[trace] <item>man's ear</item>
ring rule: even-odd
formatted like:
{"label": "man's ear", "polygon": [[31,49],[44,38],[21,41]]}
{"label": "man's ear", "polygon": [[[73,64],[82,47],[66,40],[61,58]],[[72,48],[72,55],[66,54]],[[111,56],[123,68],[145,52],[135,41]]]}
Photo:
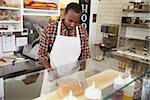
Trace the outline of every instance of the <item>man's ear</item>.
{"label": "man's ear", "polygon": [[68,14],[65,12],[64,15],[64,17]]}

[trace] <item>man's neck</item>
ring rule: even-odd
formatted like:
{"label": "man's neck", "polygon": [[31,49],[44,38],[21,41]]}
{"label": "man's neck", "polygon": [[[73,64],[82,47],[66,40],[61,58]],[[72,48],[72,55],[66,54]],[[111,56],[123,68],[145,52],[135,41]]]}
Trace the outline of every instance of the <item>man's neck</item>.
{"label": "man's neck", "polygon": [[75,29],[68,29],[66,25],[65,24],[64,18],[63,20],[62,18],[62,22],[66,28],[69,33],[71,33],[75,31]]}

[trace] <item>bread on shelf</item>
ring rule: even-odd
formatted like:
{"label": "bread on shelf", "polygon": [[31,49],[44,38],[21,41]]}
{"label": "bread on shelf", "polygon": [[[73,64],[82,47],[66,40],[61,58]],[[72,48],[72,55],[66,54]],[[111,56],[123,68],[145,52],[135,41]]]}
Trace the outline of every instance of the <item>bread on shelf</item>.
{"label": "bread on shelf", "polygon": [[52,10],[56,10],[57,8],[57,4],[55,3],[47,2],[43,2],[35,1],[25,0],[24,4],[25,6],[25,8],[38,9],[43,9]]}
{"label": "bread on shelf", "polygon": [[24,0],[25,7],[26,6],[27,6],[31,4],[32,2],[32,0]]}

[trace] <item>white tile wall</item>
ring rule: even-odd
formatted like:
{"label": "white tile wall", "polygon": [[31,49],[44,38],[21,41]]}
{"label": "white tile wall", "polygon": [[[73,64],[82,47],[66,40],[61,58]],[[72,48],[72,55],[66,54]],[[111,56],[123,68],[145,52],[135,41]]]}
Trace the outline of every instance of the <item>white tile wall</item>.
{"label": "white tile wall", "polygon": [[96,41],[97,41],[101,40],[102,36],[103,33],[100,32],[101,28],[101,25],[105,23],[108,24],[119,24],[119,26],[121,22],[121,18],[123,14],[122,10],[123,6],[123,5],[127,4],[129,0],[101,0],[99,4],[98,16],[98,20],[99,18],[97,25],[98,23],[97,27],[98,26],[97,28],[98,32],[96,38],[97,36]]}
{"label": "white tile wall", "polygon": [[[138,16],[142,19],[150,19],[150,14],[146,13],[142,14],[143,13],[131,13],[129,14],[122,11],[123,8],[126,4],[126,6],[129,5],[129,1],[131,0],[101,0],[99,3],[98,14],[98,18],[96,35],[95,42],[99,42],[97,41],[101,40],[102,36],[103,36],[101,32],[100,33],[101,27],[101,25],[105,23],[112,24],[119,24],[119,25],[121,24],[121,20],[122,16]],[[149,29],[145,29],[144,27],[144,29],[138,28],[134,29],[136,28],[130,29],[132,28],[128,28],[127,33],[127,34],[131,36],[133,33],[134,30],[135,34],[136,34],[140,35],[136,37],[140,37],[142,33],[144,35],[140,38],[144,38],[144,36],[147,36],[145,35],[150,34],[150,30]],[[150,0],[144,0],[145,4],[148,4],[150,1]],[[129,34],[130,32],[131,34],[131,35]],[[120,30],[119,31],[120,33]]]}
{"label": "white tile wall", "polygon": [[139,39],[144,40],[147,35],[148,37],[148,33],[150,32],[150,29],[144,28],[136,28],[128,27],[126,33],[126,37],[131,38]]}

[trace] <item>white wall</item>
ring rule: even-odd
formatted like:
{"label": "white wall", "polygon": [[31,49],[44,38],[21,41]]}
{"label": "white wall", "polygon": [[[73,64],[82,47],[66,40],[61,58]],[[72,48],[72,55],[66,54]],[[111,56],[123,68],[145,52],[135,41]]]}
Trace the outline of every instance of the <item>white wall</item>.
{"label": "white wall", "polygon": [[[89,32],[89,43],[91,54],[91,56],[95,55],[95,52],[94,43],[96,43],[96,40],[95,42],[96,38],[97,31],[97,27],[98,23],[97,25],[98,21],[98,14],[99,4],[99,0],[91,0],[90,11],[90,19]],[[97,17],[96,22],[92,22],[93,16],[93,14],[97,14]]]}

